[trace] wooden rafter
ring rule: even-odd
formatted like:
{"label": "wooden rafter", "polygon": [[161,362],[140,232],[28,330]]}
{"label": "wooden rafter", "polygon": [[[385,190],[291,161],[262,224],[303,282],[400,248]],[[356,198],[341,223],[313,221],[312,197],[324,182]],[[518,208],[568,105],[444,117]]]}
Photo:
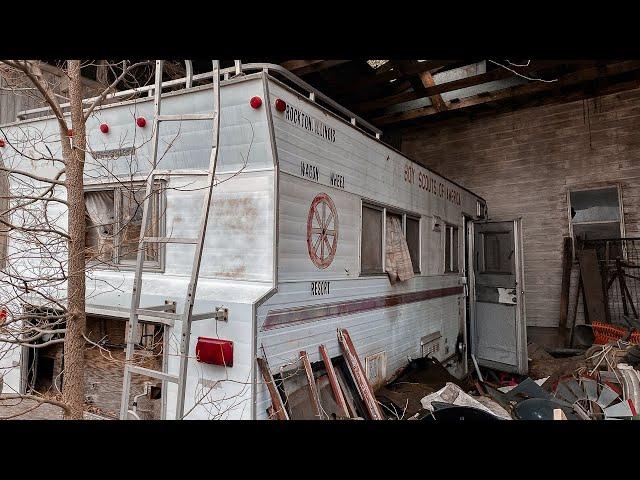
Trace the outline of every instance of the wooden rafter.
{"label": "wooden rafter", "polygon": [[[601,77],[609,77],[622,74],[640,69],[640,61],[625,61],[606,65],[586,68],[563,76],[555,82],[533,82],[522,85],[518,85],[501,90],[476,95],[457,101],[447,102],[447,110],[458,110],[472,106],[540,93],[578,84],[584,82],[591,81]],[[374,118],[373,122],[379,125],[386,125],[408,120],[424,117],[438,113],[434,105],[385,115]]]}
{"label": "wooden rafter", "polygon": [[427,61],[417,63],[413,65],[405,67],[403,72],[399,72],[394,69],[382,73],[374,74],[357,82],[344,83],[336,86],[334,94],[344,95],[374,86],[374,85],[385,84],[404,76],[416,75],[425,71],[428,71],[457,63],[457,60],[425,60]]}
{"label": "wooden rafter", "polygon": [[[367,101],[357,105],[356,109],[360,112],[366,112],[378,110],[400,103],[436,95],[478,85],[492,81],[513,77],[514,73],[504,68],[497,68],[485,73],[474,75],[451,81],[426,87],[424,90],[418,92],[414,91],[402,92],[398,94],[382,98]],[[524,74],[530,74],[535,71],[560,64],[562,62],[556,61],[551,62],[537,62],[529,68],[519,68],[518,72]]]}
{"label": "wooden rafter", "polygon": [[[438,112],[445,111],[447,107],[444,101],[439,93],[429,96],[431,103]],[[419,77],[424,88],[426,90],[427,88],[435,86],[435,82],[430,72],[422,72]]]}
{"label": "wooden rafter", "polygon": [[351,60],[287,60],[280,65],[299,76],[300,76],[330,68],[342,64],[349,62]]}

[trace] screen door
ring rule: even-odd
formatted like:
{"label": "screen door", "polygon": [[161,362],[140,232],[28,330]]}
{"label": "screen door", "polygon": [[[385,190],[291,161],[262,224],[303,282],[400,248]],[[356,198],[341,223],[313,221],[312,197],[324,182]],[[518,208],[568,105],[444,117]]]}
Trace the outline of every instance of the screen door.
{"label": "screen door", "polygon": [[521,223],[518,219],[509,221],[487,221],[474,223],[473,265],[474,269],[474,317],[472,321],[472,341],[471,350],[480,365],[504,371],[526,374],[528,369],[522,256]]}

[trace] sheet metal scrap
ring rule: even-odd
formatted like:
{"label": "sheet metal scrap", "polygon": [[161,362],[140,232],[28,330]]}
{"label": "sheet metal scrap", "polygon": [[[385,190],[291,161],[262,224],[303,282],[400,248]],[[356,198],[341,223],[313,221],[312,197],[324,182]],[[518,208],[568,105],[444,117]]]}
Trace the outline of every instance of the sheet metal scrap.
{"label": "sheet metal scrap", "polygon": [[[640,399],[640,375],[632,368],[628,368],[621,363],[622,368],[617,368],[623,379],[624,399],[621,399],[619,394],[607,384],[598,382],[591,378],[571,378],[561,381],[556,388],[555,395],[557,399],[562,399],[572,404],[574,410],[581,418],[590,419],[616,419],[633,417],[637,415],[636,398]],[[625,374],[629,377],[625,382]]]}
{"label": "sheet metal scrap", "polygon": [[640,372],[629,365],[622,363],[617,365],[618,372],[620,372],[623,388],[624,399],[629,401],[632,413],[632,416],[636,416],[640,410]]}

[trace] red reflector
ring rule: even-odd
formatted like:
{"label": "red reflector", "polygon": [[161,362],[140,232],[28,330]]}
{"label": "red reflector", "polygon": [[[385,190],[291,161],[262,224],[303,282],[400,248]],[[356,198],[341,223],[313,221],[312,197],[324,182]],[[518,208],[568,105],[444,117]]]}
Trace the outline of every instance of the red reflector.
{"label": "red reflector", "polygon": [[286,108],[286,104],[284,100],[280,99],[277,99],[275,102],[275,106],[276,110],[280,112],[284,112]]}
{"label": "red reflector", "polygon": [[0,139],[0,147],[5,147],[6,144],[4,140],[2,139]]}
{"label": "red reflector", "polygon": [[142,128],[146,126],[146,119],[143,117],[138,117],[136,120],[136,122],[137,126]]}
{"label": "red reflector", "polygon": [[100,125],[100,131],[105,134],[109,132],[109,126],[105,123],[104,123]]}
{"label": "red reflector", "polygon": [[72,137],[73,135],[73,131],[72,129],[68,129],[67,131],[67,135],[68,137]]}
{"label": "red reflector", "polygon": [[233,342],[228,340],[223,340],[204,337],[199,337],[196,346],[196,357],[199,362],[230,367],[233,367]]}
{"label": "red reflector", "polygon": [[252,108],[257,109],[261,107],[262,103],[262,99],[258,96],[255,96],[250,99],[250,104]]}

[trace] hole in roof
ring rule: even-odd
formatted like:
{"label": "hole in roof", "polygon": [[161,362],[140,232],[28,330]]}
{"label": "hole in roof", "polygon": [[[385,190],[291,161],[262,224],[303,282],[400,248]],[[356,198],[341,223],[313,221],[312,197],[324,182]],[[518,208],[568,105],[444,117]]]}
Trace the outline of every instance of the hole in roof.
{"label": "hole in roof", "polygon": [[376,69],[387,63],[390,60],[367,60],[368,65],[372,68],[375,69]]}

